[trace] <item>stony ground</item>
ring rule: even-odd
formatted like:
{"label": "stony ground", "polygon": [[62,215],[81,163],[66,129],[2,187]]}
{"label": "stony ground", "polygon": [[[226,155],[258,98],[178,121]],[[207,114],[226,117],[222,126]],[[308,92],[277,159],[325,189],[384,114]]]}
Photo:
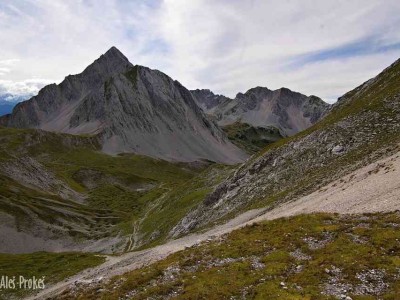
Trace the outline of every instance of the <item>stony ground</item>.
{"label": "stony ground", "polygon": [[175,254],[159,262],[104,282],[76,282],[69,290],[53,299],[254,299],[397,299],[400,292],[400,212],[382,214],[344,215],[323,214],[303,215],[250,225],[226,235],[202,242]]}
{"label": "stony ground", "polygon": [[393,155],[378,161],[345,176],[335,181],[313,193],[293,202],[283,204],[254,220],[256,221],[305,213],[319,212],[338,213],[366,213],[394,211],[400,209],[400,169],[400,151]]}

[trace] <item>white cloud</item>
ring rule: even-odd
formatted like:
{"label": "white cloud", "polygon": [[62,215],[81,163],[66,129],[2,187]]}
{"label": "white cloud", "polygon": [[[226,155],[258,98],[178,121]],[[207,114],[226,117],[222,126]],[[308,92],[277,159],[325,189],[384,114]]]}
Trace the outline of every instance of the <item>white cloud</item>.
{"label": "white cloud", "polygon": [[227,95],[232,96],[239,91],[244,91],[254,86],[259,85],[277,88],[284,86],[309,94],[315,94],[331,100],[371,77],[400,56],[399,48],[383,53],[370,53],[366,55],[350,55],[302,65],[296,68],[284,68],[291,60],[304,55],[335,48],[374,36],[382,45],[400,42],[400,18],[397,12],[400,11],[400,1],[350,1],[192,1],[189,6],[185,0],[166,0],[162,9],[163,13],[159,25],[163,30],[164,39],[170,43],[173,51],[170,57],[169,73],[180,79],[190,88],[207,87]]}
{"label": "white cloud", "polygon": [[[19,61],[7,75],[7,80],[18,82],[37,77],[45,78],[54,82],[60,82],[66,75],[79,73],[99,56],[114,45],[134,59],[136,53],[140,52],[143,44],[143,35],[151,39],[151,34],[145,30],[141,21],[147,14],[148,8],[140,1],[125,3],[117,0],[105,1],[100,5],[98,1],[74,0],[69,1],[51,0],[5,0],[0,3],[0,40],[7,41],[0,49],[0,60],[7,60],[11,57],[16,57]],[[129,30],[135,34],[129,35]]]}
{"label": "white cloud", "polygon": [[20,59],[6,59],[4,60],[0,60],[0,76],[2,76],[6,75],[12,71],[11,67],[16,64],[19,60]]}
{"label": "white cloud", "polygon": [[51,80],[34,78],[35,79],[29,79],[22,81],[0,80],[0,94],[9,94],[7,93],[14,95],[32,95],[37,94],[38,91],[43,87],[53,82]]}
{"label": "white cloud", "polygon": [[11,66],[20,61],[19,59],[7,59],[3,60],[0,60],[0,66]]}
{"label": "white cloud", "polygon": [[[400,44],[400,2],[396,0],[379,1],[375,0],[323,0],[249,1],[227,0],[171,0],[129,1],[111,0],[102,2],[91,0],[5,0],[0,3],[0,40],[6,41],[0,49],[0,87],[19,91],[33,89],[39,86],[29,82],[29,78],[45,78],[45,82],[59,82],[67,75],[81,72],[87,65],[113,45],[117,46],[134,64],[140,64],[159,69],[181,82],[189,88],[207,88],[230,96],[258,85],[276,88],[284,86],[308,94],[314,94],[331,100],[373,76],[400,56],[400,47],[387,48],[384,52],[378,51],[391,44]],[[361,41],[367,41],[361,48],[378,50],[359,53],[353,49],[340,48]],[[327,50],[339,48],[339,52],[328,53],[333,57],[317,59],[319,54]],[[301,63],[301,58],[311,56],[315,58]],[[294,68],[291,63],[300,59]]]}

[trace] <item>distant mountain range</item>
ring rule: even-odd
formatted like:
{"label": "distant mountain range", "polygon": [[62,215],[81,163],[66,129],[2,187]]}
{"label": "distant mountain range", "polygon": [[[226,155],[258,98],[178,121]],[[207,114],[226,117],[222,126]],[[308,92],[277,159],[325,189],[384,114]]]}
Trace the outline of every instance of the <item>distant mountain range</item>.
{"label": "distant mountain range", "polygon": [[19,103],[11,114],[0,118],[0,125],[19,128],[33,128],[56,132],[80,135],[95,135],[99,139],[103,152],[110,154],[133,153],[170,160],[181,161],[209,160],[226,163],[238,163],[249,157],[243,150],[253,153],[269,143],[286,136],[292,135],[307,128],[319,120],[329,106],[316,96],[306,96],[284,88],[274,91],[261,87],[252,88],[244,94],[240,93],[233,99],[214,94],[208,90],[189,91],[177,81],[159,71],[132,64],[117,48],[113,47],[79,74],[67,76],[59,85],[53,84],[44,87],[38,95],[25,102]]}
{"label": "distant mountain range", "polygon": [[309,127],[320,119],[323,113],[331,106],[316,96],[307,96],[297,92],[294,92],[286,88],[281,88],[274,91],[264,87],[255,87],[244,93],[238,93],[234,99],[229,98],[221,95],[216,95],[209,90],[195,90],[191,91],[200,107],[208,114],[214,117],[220,126],[230,125],[237,122],[241,123],[245,123],[255,127],[260,127],[267,128],[272,126],[278,128],[283,135],[288,136],[295,134]]}
{"label": "distant mountain range", "polygon": [[24,101],[32,97],[34,95],[15,95],[8,93],[0,95],[0,116],[11,113],[16,104],[22,101]]}

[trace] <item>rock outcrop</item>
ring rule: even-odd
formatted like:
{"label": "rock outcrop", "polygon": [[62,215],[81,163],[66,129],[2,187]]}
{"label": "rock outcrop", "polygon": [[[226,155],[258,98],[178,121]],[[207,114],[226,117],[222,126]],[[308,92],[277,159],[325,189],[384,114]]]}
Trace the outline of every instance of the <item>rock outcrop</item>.
{"label": "rock outcrop", "polygon": [[211,90],[207,89],[197,89],[195,90],[191,90],[191,92],[195,99],[197,103],[204,111],[208,113],[212,112],[215,108],[223,104],[223,103],[231,101],[231,99],[222,95],[214,94]]}

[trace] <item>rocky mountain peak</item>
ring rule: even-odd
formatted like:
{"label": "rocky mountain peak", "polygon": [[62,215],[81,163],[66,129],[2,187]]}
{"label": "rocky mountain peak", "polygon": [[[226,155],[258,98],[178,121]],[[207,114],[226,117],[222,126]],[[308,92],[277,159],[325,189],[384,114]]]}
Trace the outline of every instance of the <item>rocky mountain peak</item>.
{"label": "rocky mountain peak", "polygon": [[120,61],[129,62],[129,61],[125,55],[119,50],[114,46],[112,46],[107,52],[100,56],[102,57],[99,58],[104,58],[108,60],[112,60],[115,61],[119,60]]}
{"label": "rocky mountain peak", "polygon": [[120,52],[117,48],[113,46],[108,51],[103,54],[84,70],[82,74],[83,76],[87,76],[94,73],[99,73],[106,76],[115,74],[127,71],[131,67],[133,66],[125,55]]}
{"label": "rocky mountain peak", "polygon": [[252,88],[245,92],[245,94],[256,94],[270,92],[271,90],[266,87],[258,86],[253,88]]}
{"label": "rocky mountain peak", "polygon": [[235,99],[247,99],[250,97],[258,96],[266,93],[271,92],[268,88],[259,86],[252,88],[243,93],[241,92],[240,92],[236,94]]}
{"label": "rocky mountain peak", "polygon": [[195,89],[197,90],[192,90],[191,92],[196,101],[197,105],[199,106],[206,112],[216,107],[222,103],[231,100],[231,99],[222,95],[214,94],[211,90],[207,89]]}
{"label": "rocky mountain peak", "polygon": [[282,94],[286,94],[297,93],[295,92],[294,92],[288,88],[284,87],[282,87],[279,89],[277,90]]}

